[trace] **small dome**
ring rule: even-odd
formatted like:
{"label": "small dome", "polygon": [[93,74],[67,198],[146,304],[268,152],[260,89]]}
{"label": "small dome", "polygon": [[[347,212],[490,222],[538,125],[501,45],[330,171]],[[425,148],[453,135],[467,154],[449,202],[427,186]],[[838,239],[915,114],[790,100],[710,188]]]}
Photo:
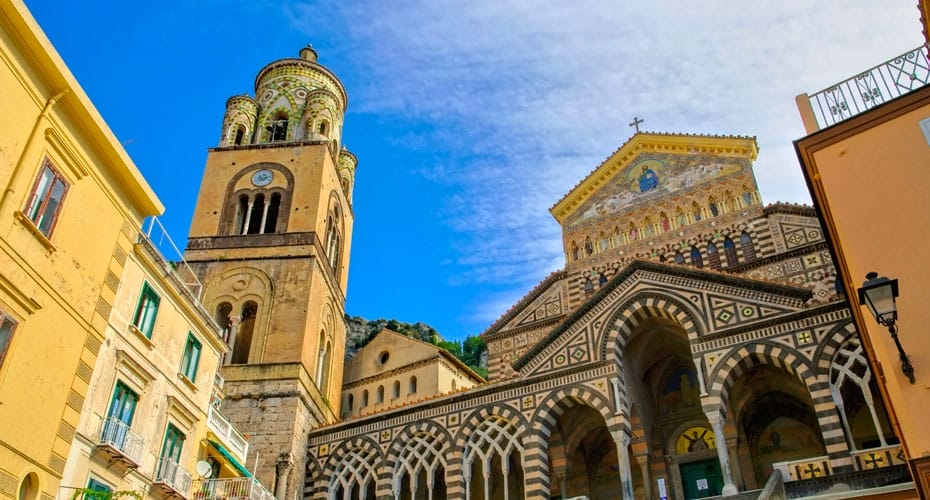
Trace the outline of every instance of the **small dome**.
{"label": "small dome", "polygon": [[300,58],[308,61],[315,62],[317,61],[318,54],[313,48],[311,44],[308,43],[305,47],[300,50],[299,54]]}

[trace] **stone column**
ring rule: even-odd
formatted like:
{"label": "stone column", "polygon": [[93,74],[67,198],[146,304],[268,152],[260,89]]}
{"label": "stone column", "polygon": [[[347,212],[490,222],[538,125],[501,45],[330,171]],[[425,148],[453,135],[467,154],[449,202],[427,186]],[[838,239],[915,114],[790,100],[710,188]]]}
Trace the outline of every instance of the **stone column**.
{"label": "stone column", "polygon": [[649,455],[642,455],[634,457],[640,467],[644,488],[644,497],[648,499],[653,498],[652,489],[652,483],[649,472]]}
{"label": "stone column", "polygon": [[738,457],[738,438],[736,436],[727,438],[726,443],[729,456],[734,457],[731,463],[732,467],[732,472],[735,479],[735,484],[739,490],[739,488],[746,489],[744,482],[741,463]]}
{"label": "stone column", "polygon": [[623,500],[633,500],[631,465],[629,451],[629,445],[631,441],[631,436],[625,429],[618,431],[612,431],[611,435],[617,446],[622,497]]}
{"label": "stone column", "polygon": [[276,464],[276,471],[275,494],[276,500],[285,500],[287,490],[288,476],[293,466],[293,458],[290,453],[285,452],[279,455]]}
{"label": "stone column", "polygon": [[717,411],[705,413],[713,429],[718,457],[722,474],[723,474],[724,484],[722,494],[724,496],[730,496],[738,494],[738,490],[733,481],[729,460],[729,452],[727,448],[727,442],[723,431],[724,421],[723,413]]}
{"label": "stone column", "polygon": [[227,342],[231,350],[225,354],[223,360],[223,364],[227,365],[230,364],[233,356],[238,327],[241,321],[241,316],[229,316],[227,328],[229,330],[227,338]]}

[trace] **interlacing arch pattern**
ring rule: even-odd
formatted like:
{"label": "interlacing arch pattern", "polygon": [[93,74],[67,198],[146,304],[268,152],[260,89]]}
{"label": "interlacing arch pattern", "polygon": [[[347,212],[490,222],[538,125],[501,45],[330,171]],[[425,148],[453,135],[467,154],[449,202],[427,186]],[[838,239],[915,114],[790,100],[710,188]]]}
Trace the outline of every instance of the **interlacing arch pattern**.
{"label": "interlacing arch pattern", "polygon": [[870,384],[873,376],[859,338],[854,332],[854,325],[850,322],[842,329],[838,329],[836,337],[843,338],[842,342],[830,351],[834,351],[830,366],[829,381],[831,394],[841,417],[844,429],[849,439],[847,441],[852,449],[856,449],[856,444],[852,431],[848,406],[842,395],[851,393],[844,389],[844,384],[851,384],[858,390],[869,412],[875,433],[879,438],[879,445],[883,447],[888,445],[883,431]]}
{"label": "interlacing arch pattern", "polygon": [[[329,477],[327,491],[330,499],[337,500],[356,498],[363,500],[375,500],[367,498],[366,492],[375,487],[377,480],[377,467],[383,462],[380,450],[376,443],[367,438],[358,437],[341,445],[331,456],[324,475]],[[331,468],[335,465],[335,469]]]}
{"label": "interlacing arch pattern", "polygon": [[[492,466],[495,457],[499,458],[502,470],[505,492],[508,488],[508,469],[511,456],[515,455],[522,467],[523,459],[523,446],[519,438],[518,423],[516,419],[508,419],[499,415],[489,415],[478,427],[471,432],[464,449],[463,462],[463,477],[467,488],[470,483],[472,464],[480,460],[480,469],[484,477],[482,482],[484,490],[482,498],[490,498],[491,477],[494,472]],[[470,498],[470,491],[466,490],[466,498]]]}
{"label": "interlacing arch pattern", "polygon": [[[443,473],[449,469],[446,457],[451,439],[447,431],[434,422],[426,421],[417,424],[404,430],[393,443],[389,452],[389,460],[388,467],[392,471],[391,482],[391,492],[395,498],[400,498],[403,485],[406,480],[413,498],[418,498],[417,492],[426,489],[430,498],[435,498],[433,493],[437,485],[433,482],[437,470],[442,469]],[[424,471],[428,482],[425,486],[417,483],[419,475]]]}

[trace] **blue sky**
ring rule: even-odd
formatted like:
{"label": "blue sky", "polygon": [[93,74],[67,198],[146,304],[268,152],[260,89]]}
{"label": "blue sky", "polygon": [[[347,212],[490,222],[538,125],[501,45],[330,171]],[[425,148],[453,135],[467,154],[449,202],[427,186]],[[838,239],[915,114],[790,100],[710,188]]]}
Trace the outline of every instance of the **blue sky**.
{"label": "blue sky", "polygon": [[217,145],[226,98],[253,91],[254,76],[267,62],[295,55],[309,40],[318,51],[320,62],[338,74],[350,95],[343,140],[359,158],[347,313],[429,323],[450,340],[481,332],[541,279],[563,265],[560,231],[547,209],[630,136],[632,116],[645,117],[645,131],[756,135],[761,149],[755,170],[764,200],[810,203],[790,141],[804,136],[793,98],[803,92],[813,93],[922,44],[916,0],[827,0],[579,1],[569,2],[489,0],[329,1],[164,1],[142,2],[26,0],[28,7],[166,206],[162,221],[178,244],[184,243],[208,147]]}

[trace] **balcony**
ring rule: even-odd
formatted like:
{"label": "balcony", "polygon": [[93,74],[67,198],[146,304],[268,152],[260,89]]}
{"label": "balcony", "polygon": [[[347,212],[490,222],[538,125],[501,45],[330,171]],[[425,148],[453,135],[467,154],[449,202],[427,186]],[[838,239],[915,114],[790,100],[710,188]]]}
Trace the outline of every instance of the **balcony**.
{"label": "balcony", "polygon": [[153,490],[159,491],[163,496],[186,499],[190,491],[192,480],[192,475],[171,458],[167,457],[160,457],[157,463],[155,475],[152,486]]}
{"label": "balcony", "polygon": [[138,467],[144,450],[144,441],[142,437],[132,431],[129,425],[113,416],[102,421],[100,433],[95,452],[105,454],[110,461],[121,465],[127,469],[133,469]]}
{"label": "balcony", "polygon": [[851,118],[883,103],[927,85],[930,81],[930,57],[928,57],[928,44],[894,58],[846,80],[830,86],[810,96],[802,94],[797,97],[797,105],[808,134]]}
{"label": "balcony", "polygon": [[238,500],[242,499],[257,500],[273,500],[276,498],[270,492],[263,487],[259,481],[251,477],[243,477],[239,478],[212,479],[197,481],[194,486],[193,499],[202,500],[224,499],[229,500],[234,499]]}
{"label": "balcony", "polygon": [[248,452],[249,444],[245,437],[216,409],[211,406],[208,411],[207,425],[209,430],[221,440],[223,445],[233,452],[240,462],[245,462]]}

